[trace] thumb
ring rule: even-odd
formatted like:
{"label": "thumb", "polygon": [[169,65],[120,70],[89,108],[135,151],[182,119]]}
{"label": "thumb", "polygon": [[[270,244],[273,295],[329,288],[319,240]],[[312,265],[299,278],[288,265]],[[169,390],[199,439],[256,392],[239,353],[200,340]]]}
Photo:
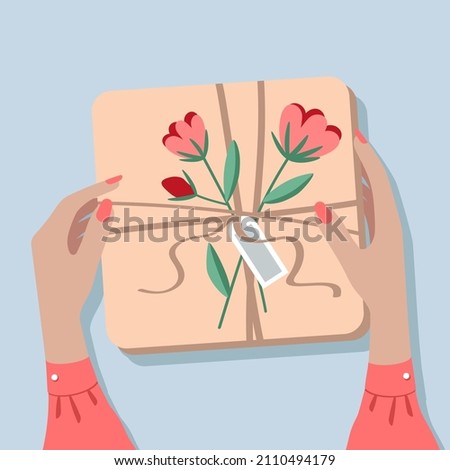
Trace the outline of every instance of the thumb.
{"label": "thumb", "polygon": [[320,221],[319,228],[336,256],[343,267],[344,270],[354,255],[356,250],[360,251],[358,246],[345,226],[341,218],[334,212],[330,206],[326,206],[323,202],[317,202],[314,207],[316,214]]}
{"label": "thumb", "polygon": [[84,233],[83,238],[78,254],[82,263],[89,264],[91,263],[97,266],[99,260],[103,250],[106,236],[109,232],[105,222],[113,215],[112,206],[112,201],[109,199],[104,199],[99,205],[95,213],[91,216]]}

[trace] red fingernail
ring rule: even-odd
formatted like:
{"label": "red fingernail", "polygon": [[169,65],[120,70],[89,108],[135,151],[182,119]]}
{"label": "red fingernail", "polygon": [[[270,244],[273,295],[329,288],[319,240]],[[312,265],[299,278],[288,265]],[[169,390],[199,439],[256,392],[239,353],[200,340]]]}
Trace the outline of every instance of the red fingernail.
{"label": "red fingernail", "polygon": [[112,207],[112,201],[109,199],[104,199],[100,204],[98,208],[96,213],[96,217],[98,221],[103,222],[111,215]]}
{"label": "red fingernail", "polygon": [[122,175],[119,175],[108,179],[105,181],[106,183],[111,185],[118,182],[122,179]]}
{"label": "red fingernail", "polygon": [[331,222],[333,216],[332,212],[329,207],[328,207],[322,202],[317,202],[314,207],[315,211],[321,222],[327,224]]}
{"label": "red fingernail", "polygon": [[367,142],[367,140],[363,134],[357,129],[355,131],[355,135],[361,143],[366,144]]}

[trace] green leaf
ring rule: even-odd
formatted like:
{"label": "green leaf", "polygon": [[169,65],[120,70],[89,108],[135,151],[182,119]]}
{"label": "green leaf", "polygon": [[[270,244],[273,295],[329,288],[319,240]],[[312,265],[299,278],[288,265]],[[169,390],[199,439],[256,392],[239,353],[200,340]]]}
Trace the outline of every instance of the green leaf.
{"label": "green leaf", "polygon": [[300,153],[296,155],[288,155],[286,158],[291,161],[298,163],[301,163],[307,161],[312,161],[307,159],[310,155],[312,155],[318,151],[323,147],[321,146]]}
{"label": "green leaf", "polygon": [[216,251],[212,245],[208,242],[207,253],[207,270],[209,277],[216,288],[226,297],[228,297],[230,293],[230,286],[229,281],[222,263]]}
{"label": "green leaf", "polygon": [[309,136],[307,135],[302,140],[295,148],[291,153],[293,155],[295,155],[299,153],[306,143],[308,139]]}
{"label": "green leaf", "polygon": [[305,188],[312,178],[314,174],[306,174],[291,179],[283,183],[279,186],[271,191],[264,199],[263,203],[277,203],[285,201],[295,196],[299,193]]}
{"label": "green leaf", "polygon": [[303,158],[297,162],[302,163],[312,162],[320,159],[320,157],[311,157],[309,158]]}
{"label": "green leaf", "polygon": [[193,195],[190,195],[178,197],[169,198],[168,200],[173,201],[183,201],[191,199],[196,197],[196,194],[191,194]]}
{"label": "green leaf", "polygon": [[209,137],[208,132],[206,129],[205,131],[204,146],[203,155],[205,158],[208,152],[209,146]]}
{"label": "green leaf", "polygon": [[302,159],[311,155],[312,155],[321,149],[322,149],[323,146],[319,146],[309,150],[308,150],[304,152],[298,154],[298,156],[302,158]]}
{"label": "green leaf", "polygon": [[201,157],[204,157],[204,151],[195,140],[191,139],[190,140],[190,141],[198,152]]}
{"label": "green leaf", "polygon": [[225,163],[224,172],[224,193],[226,202],[229,201],[236,187],[238,181],[240,169],[240,156],[239,149],[237,143],[233,140],[229,146]]}
{"label": "green leaf", "polygon": [[285,152],[283,148],[275,135],[273,131],[272,133],[272,137],[275,144],[279,152],[284,156],[285,156]]}
{"label": "green leaf", "polygon": [[285,132],[285,144],[284,148],[287,155],[288,154],[290,153],[290,122],[288,122]]}
{"label": "green leaf", "polygon": [[180,161],[199,161],[203,160],[203,157],[201,156],[188,153],[179,151],[177,153],[182,156],[185,157],[187,158]]}
{"label": "green leaf", "polygon": [[184,175],[187,181],[191,187],[194,193],[193,197],[194,196],[197,194],[197,191],[194,183],[192,179],[188,174],[186,171],[182,170],[182,172]]}

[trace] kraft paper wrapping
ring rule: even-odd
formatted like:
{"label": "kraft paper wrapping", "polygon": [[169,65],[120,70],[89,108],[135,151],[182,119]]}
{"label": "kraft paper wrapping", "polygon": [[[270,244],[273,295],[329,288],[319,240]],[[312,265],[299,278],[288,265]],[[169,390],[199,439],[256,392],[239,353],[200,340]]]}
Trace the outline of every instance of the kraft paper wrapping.
{"label": "kraft paper wrapping", "polygon": [[[313,206],[318,200],[332,205],[337,214],[345,217],[345,225],[361,246],[364,238],[360,170],[353,155],[353,135],[357,120],[354,94],[341,82],[333,78],[313,78],[107,92],[101,95],[94,104],[93,115],[97,177],[99,181],[116,174],[124,175],[120,186],[113,194],[115,225],[119,240],[106,243],[102,261],[107,332],[112,342],[129,353],[143,353],[331,341],[356,339],[367,331],[368,321],[363,302],[351,285],[326,240],[310,242],[301,237],[296,243],[285,239],[303,228],[302,220],[314,216]],[[271,132],[278,133],[280,115],[285,106],[293,102],[299,103],[306,109],[318,108],[323,111],[328,122],[340,127],[342,138],[336,149],[316,161],[301,164],[288,162],[281,181],[306,173],[315,174],[310,184],[293,199],[271,206],[271,215],[277,220],[269,225],[273,246],[289,271],[289,275],[266,288],[267,313],[263,312],[257,284],[245,262],[239,272],[222,327],[217,326],[225,299],[215,288],[208,276],[206,266],[207,235],[219,235],[213,244],[230,278],[240,256],[227,236],[227,222],[232,215],[222,206],[196,199],[179,202],[170,201],[160,181],[170,176],[182,176],[181,169],[187,170],[202,194],[217,196],[217,190],[203,164],[184,163],[164,147],[162,140],[170,123],[182,119],[187,112],[194,111],[204,120],[209,136],[208,160],[218,176],[222,174],[227,149],[232,138],[238,143],[241,157],[241,169],[238,186],[232,198],[234,213],[259,215],[260,226],[264,229],[264,215],[256,213],[257,205],[283,160],[272,141]],[[195,220],[180,225],[170,222],[178,208],[177,216]],[[309,238],[321,234],[318,226],[308,225]],[[277,223],[282,216],[293,218],[293,222]],[[217,221],[205,223],[208,217],[216,217]],[[145,222],[140,229],[135,217]]]}

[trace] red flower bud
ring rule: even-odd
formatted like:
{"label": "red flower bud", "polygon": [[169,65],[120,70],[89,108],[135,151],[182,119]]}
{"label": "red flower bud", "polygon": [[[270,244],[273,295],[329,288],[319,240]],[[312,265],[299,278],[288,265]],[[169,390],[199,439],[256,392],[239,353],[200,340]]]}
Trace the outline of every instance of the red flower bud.
{"label": "red flower bud", "polygon": [[180,177],[175,176],[167,178],[162,181],[162,185],[172,196],[177,197],[182,197],[194,195],[195,193],[191,185],[184,179]]}

